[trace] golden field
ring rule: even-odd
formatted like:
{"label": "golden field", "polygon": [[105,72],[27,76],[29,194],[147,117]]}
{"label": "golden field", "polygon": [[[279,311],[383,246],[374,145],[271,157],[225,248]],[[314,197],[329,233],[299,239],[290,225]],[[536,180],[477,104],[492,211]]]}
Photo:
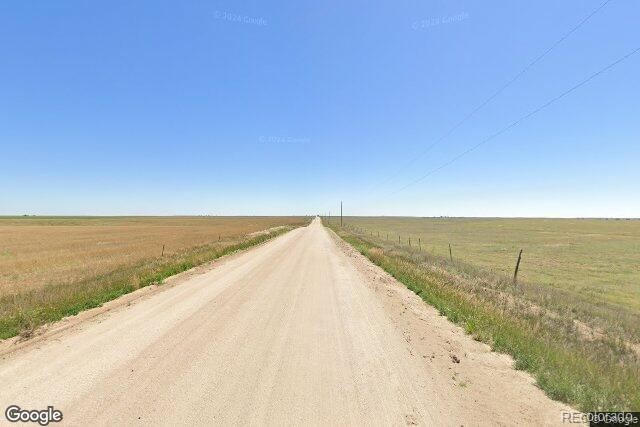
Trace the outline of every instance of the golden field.
{"label": "golden field", "polygon": [[28,337],[39,326],[102,304],[144,286],[162,283],[166,278],[235,251],[246,249],[308,222],[309,218],[299,217],[2,217],[0,223],[0,340],[20,334]]}
{"label": "golden field", "polygon": [[165,257],[194,247],[217,242],[228,243],[246,235],[274,227],[286,225],[299,225],[302,218],[286,217],[148,217],[64,218],[19,217],[15,218],[0,218],[0,296],[18,293],[67,282],[75,282],[103,274],[126,265],[131,265],[148,258],[161,257],[163,244]]}

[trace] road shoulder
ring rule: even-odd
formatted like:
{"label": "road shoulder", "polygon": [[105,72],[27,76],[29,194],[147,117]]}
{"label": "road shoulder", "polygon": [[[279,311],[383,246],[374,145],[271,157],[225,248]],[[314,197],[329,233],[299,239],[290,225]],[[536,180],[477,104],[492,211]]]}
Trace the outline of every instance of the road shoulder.
{"label": "road shoulder", "polygon": [[436,388],[459,402],[459,410],[471,416],[475,415],[480,423],[495,423],[535,425],[562,425],[562,412],[575,412],[575,410],[560,402],[551,400],[535,384],[535,380],[527,372],[514,370],[514,361],[510,356],[493,352],[488,345],[474,340],[459,327],[450,322],[435,309],[381,268],[373,264],[363,255],[329,229],[325,228],[341,251],[349,258],[354,266],[363,277],[363,283],[377,295],[386,313],[404,339],[411,355],[419,361],[426,373],[436,384]]}

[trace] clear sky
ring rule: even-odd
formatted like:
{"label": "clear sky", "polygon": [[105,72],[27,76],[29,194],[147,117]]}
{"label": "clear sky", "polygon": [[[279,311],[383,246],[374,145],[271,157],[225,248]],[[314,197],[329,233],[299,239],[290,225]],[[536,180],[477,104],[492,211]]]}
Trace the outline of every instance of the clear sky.
{"label": "clear sky", "polygon": [[417,162],[406,164],[601,4],[604,0],[370,2],[366,1],[288,2],[129,1],[40,1],[6,0],[0,3],[0,214],[300,214],[336,211],[342,198],[347,214],[490,216],[640,216],[640,53],[632,56],[559,101],[423,181],[398,192],[399,188],[452,158],[640,45],[640,1],[613,0],[482,110]]}

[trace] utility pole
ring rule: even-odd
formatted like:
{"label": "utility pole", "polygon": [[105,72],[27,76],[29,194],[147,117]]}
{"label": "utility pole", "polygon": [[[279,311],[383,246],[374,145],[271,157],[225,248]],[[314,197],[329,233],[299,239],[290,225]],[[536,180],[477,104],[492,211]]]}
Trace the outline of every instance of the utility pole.
{"label": "utility pole", "polygon": [[342,228],[343,224],[343,215],[342,200],[340,203],[340,225]]}

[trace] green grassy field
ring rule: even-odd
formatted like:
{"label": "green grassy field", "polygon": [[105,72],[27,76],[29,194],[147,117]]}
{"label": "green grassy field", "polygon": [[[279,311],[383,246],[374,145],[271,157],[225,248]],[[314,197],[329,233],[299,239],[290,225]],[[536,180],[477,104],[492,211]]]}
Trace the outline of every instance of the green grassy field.
{"label": "green grassy field", "polygon": [[[569,403],[583,410],[640,410],[640,220],[456,219],[402,218],[349,218],[341,229],[335,219],[326,220],[339,235],[410,288],[477,339],[489,343],[496,350],[513,355],[517,367],[533,373],[539,386],[552,397]],[[524,251],[517,284],[513,284],[512,277],[518,252],[521,247]],[[449,243],[452,247],[453,261],[449,254]]]}
{"label": "green grassy field", "polygon": [[413,245],[417,245],[420,238],[423,249],[436,256],[449,257],[448,245],[451,244],[454,258],[498,274],[512,275],[519,250],[524,249],[519,275],[522,281],[539,283],[560,288],[595,302],[605,300],[640,312],[640,220],[559,219],[481,219],[453,218],[449,219],[431,218],[349,218],[348,223],[373,232],[396,242],[399,234],[406,245],[410,236]]}

